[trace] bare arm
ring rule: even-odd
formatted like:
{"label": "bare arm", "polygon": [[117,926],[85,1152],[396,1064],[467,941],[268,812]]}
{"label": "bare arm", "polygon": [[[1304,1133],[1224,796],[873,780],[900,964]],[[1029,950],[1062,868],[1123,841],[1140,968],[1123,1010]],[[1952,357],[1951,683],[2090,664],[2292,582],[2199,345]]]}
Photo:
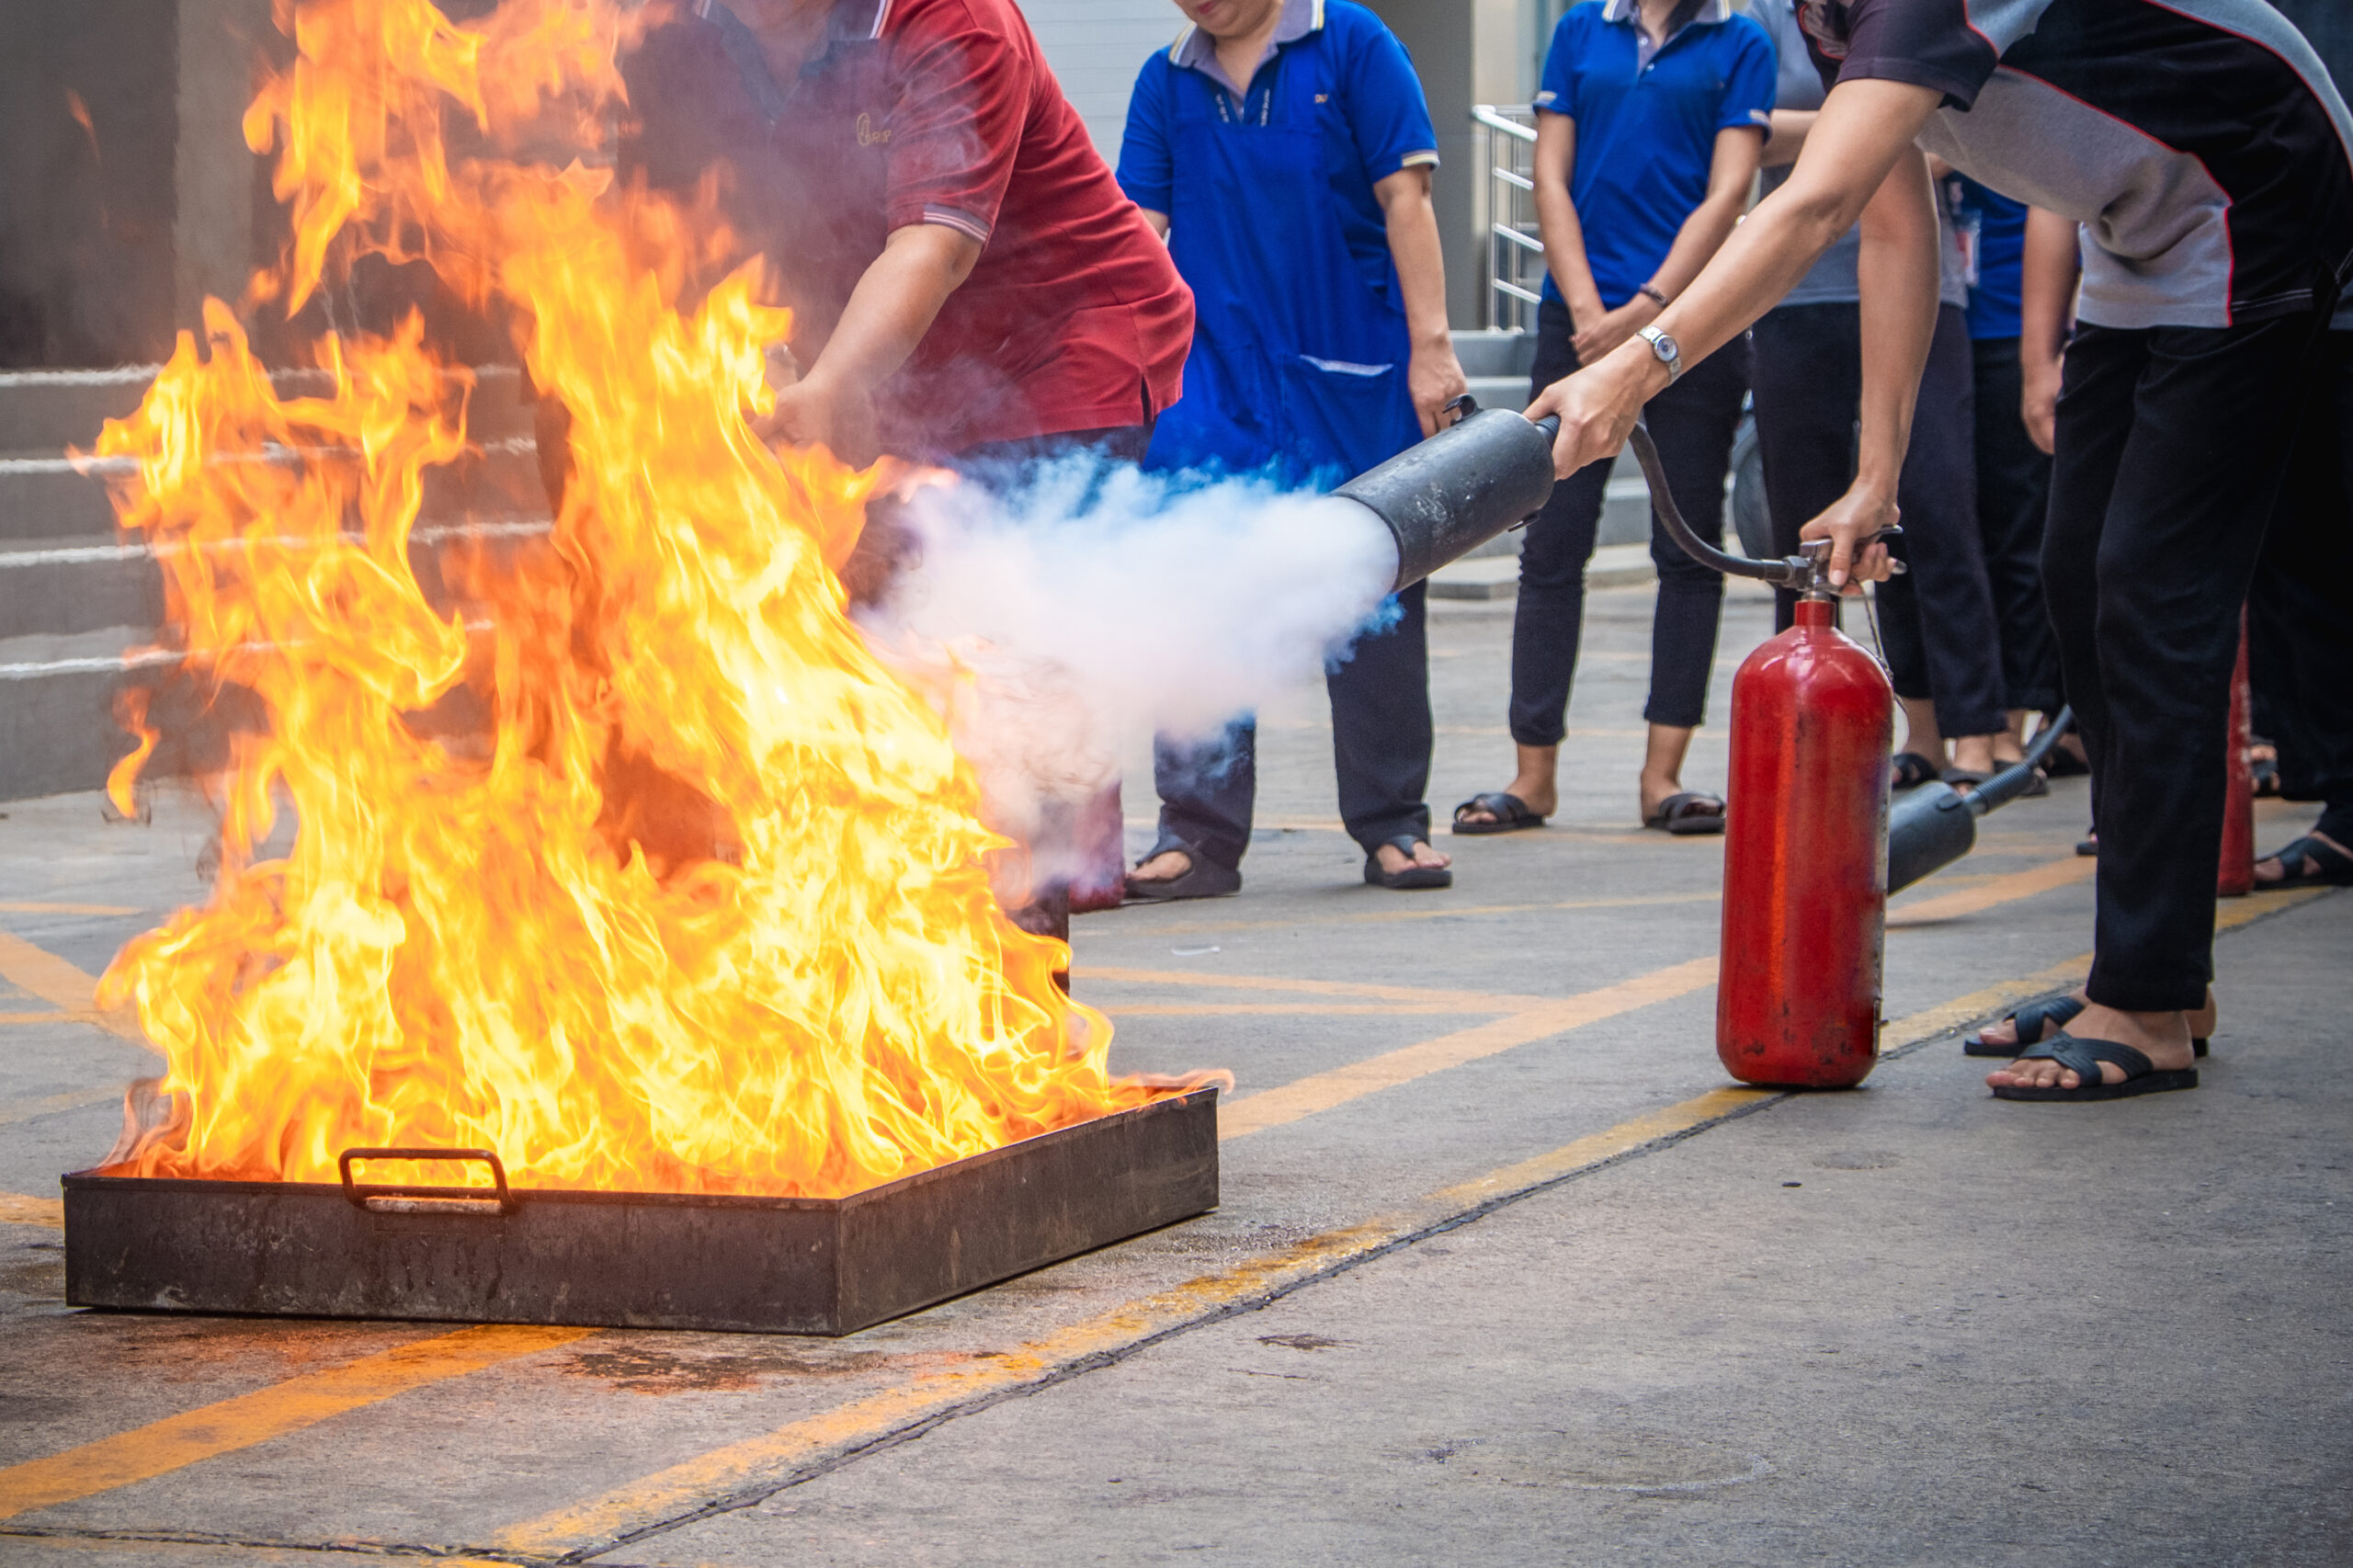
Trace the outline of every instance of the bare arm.
{"label": "bare arm", "polygon": [[778,393],[775,412],[756,426],[763,437],[801,446],[824,444],[847,460],[861,461],[870,457],[870,400],[874,391],[912,356],[949,296],[970,276],[983,245],[963,232],[936,223],[919,223],[892,231],[881,253],[862,274],[824,349],[800,381]]}
{"label": "bare arm", "polygon": [[1575,123],[1570,117],[1541,110],[1537,115],[1538,140],[1533,161],[1536,202],[1547,267],[1569,311],[1573,325],[1580,328],[1598,321],[1605,312],[1590,271],[1583,240],[1581,223],[1569,193],[1575,155]]}
{"label": "bare arm", "polygon": [[[1833,87],[1787,184],[1750,212],[1687,290],[1659,317],[1658,326],[1677,340],[1685,364],[1695,363],[1735,336],[1796,284],[1817,258],[1861,217],[1941,98],[1936,90],[1881,80],[1859,80]],[[1530,418],[1558,413],[1563,424],[1555,446],[1555,471],[1563,476],[1620,449],[1646,400],[1667,384],[1667,373],[1644,343],[1623,345],[1594,367],[1547,388],[1528,411]]]}
{"label": "bare arm", "polygon": [[1785,166],[1796,161],[1802,150],[1818,110],[1777,109],[1771,111],[1770,132],[1761,153],[1761,165],[1767,167]]}
{"label": "bare arm", "polygon": [[1170,215],[1148,209],[1139,209],[1147,222],[1165,242],[1170,231]]}
{"label": "bare arm", "polygon": [[1388,242],[1398,274],[1411,347],[1407,381],[1424,437],[1436,433],[1444,405],[1468,388],[1454,349],[1447,316],[1442,249],[1431,199],[1431,171],[1426,166],[1406,167],[1375,183],[1373,190],[1384,211]]}
{"label": "bare arm", "polygon": [[2034,444],[2046,453],[2054,449],[2055,405],[2061,381],[2063,355],[2073,312],[2080,258],[2076,223],[2052,211],[2029,209],[2021,265],[2020,317],[2021,417]]}

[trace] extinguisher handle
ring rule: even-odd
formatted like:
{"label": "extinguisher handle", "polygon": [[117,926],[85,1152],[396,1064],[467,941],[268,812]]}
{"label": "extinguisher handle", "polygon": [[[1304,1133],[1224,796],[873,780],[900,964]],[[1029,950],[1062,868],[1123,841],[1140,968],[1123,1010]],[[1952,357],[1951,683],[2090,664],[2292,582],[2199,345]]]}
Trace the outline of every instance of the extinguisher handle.
{"label": "extinguisher handle", "polygon": [[[1659,521],[1671,539],[1693,559],[1724,574],[1756,579],[1800,593],[1828,594],[1827,567],[1832,545],[1830,540],[1811,540],[1801,545],[1801,553],[1773,560],[1759,560],[1731,553],[1699,538],[1683,517],[1674,499],[1659,453],[1643,420],[1638,418],[1629,441],[1645,478]],[[1857,541],[1858,549],[1902,533],[1901,527],[1890,526]]]}

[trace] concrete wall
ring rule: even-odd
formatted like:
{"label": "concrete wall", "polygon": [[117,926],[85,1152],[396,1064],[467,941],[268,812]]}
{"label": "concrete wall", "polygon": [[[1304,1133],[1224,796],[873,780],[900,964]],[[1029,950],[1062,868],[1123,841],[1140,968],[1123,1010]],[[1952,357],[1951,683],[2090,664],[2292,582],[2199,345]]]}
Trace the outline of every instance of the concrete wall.
{"label": "concrete wall", "polygon": [[167,351],[175,325],[192,324],[203,292],[237,293],[254,259],[256,162],[244,147],[238,121],[252,90],[251,63],[269,24],[269,0],[8,0],[0,6],[0,366],[107,366],[154,360]]}
{"label": "concrete wall", "polygon": [[1169,44],[1184,25],[1184,15],[1171,0],[1022,0],[1022,7],[1063,88],[1085,119],[1098,149],[1115,167],[1129,97],[1139,69],[1153,52]]}

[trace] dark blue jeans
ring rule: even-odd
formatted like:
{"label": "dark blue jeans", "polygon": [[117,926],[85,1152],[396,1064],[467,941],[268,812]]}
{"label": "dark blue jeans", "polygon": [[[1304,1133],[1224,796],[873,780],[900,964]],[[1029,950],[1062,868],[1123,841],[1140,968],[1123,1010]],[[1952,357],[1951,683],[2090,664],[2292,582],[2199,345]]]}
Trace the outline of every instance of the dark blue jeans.
{"label": "dark blue jeans", "polygon": [[[1341,817],[1349,835],[1369,853],[1391,838],[1405,834],[1427,841],[1430,819],[1426,796],[1434,733],[1427,694],[1426,585],[1419,582],[1397,596],[1398,617],[1393,625],[1358,638],[1346,661],[1326,669]],[[1249,843],[1255,799],[1255,722],[1245,717],[1205,743],[1179,743],[1163,735],[1155,744],[1155,783],[1162,801],[1159,838],[1152,853],[1177,847],[1228,869],[1237,868]]]}
{"label": "dark blue jeans", "polygon": [[[1514,628],[1509,729],[1518,744],[1550,746],[1562,742],[1581,636],[1586,570],[1593,552],[1613,460],[1591,464],[1556,485],[1548,503],[1525,529]],[[1722,541],[1728,461],[1748,382],[1748,349],[1742,339],[1693,366],[1645,407],[1644,419],[1658,448],[1676,505],[1694,531],[1711,541]],[[1695,727],[1702,722],[1721,613],[1722,578],[1688,557],[1653,518],[1651,553],[1658,571],[1647,721],[1666,726]],[[1538,347],[1530,381],[1536,392],[1578,369],[1571,318],[1564,304],[1548,300],[1540,310]]]}

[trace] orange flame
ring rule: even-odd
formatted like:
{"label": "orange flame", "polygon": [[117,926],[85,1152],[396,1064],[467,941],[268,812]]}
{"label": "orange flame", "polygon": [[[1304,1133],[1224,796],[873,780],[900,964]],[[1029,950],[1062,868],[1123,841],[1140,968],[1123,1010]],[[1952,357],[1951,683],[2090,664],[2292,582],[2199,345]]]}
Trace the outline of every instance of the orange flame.
{"label": "orange flame", "polygon": [[[299,306],[347,253],[424,258],[465,298],[516,306],[529,373],[569,408],[574,471],[550,550],[474,574],[466,611],[434,608],[410,562],[426,472],[464,457],[468,372],[438,362],[415,319],[389,337],[324,340],[330,395],[281,400],[227,306],[207,303],[207,355],[186,335],[135,415],[108,426],[98,450],[138,461],[122,521],[164,546],[176,637],[195,669],[258,695],[268,727],[239,738],[222,799],[222,863],[212,900],[128,946],[102,981],[102,997],[133,1002],[189,1110],[131,1162],[142,1175],[334,1180],[338,1152],[355,1145],[491,1146],[524,1186],[835,1196],[1148,1099],[1162,1090],[1108,1077],[1108,1022],[1051,984],[1068,949],[1017,929],[995,906],[987,861],[1006,844],[979,820],[980,790],[938,710],[871,655],[847,619],[837,577],[882,472],[851,472],[821,450],[774,454],[749,432],[745,411],[767,407],[763,353],[789,326],[745,265],[687,309],[689,278],[732,244],[709,218],[582,167],[555,172],[515,150],[556,142],[590,154],[621,93],[613,61],[626,17],[614,0],[513,0],[480,24],[453,25],[426,0],[315,0],[290,14],[299,58],[253,105],[247,140],[279,148],[276,187],[295,217],[290,256],[253,293]],[[494,721],[478,744],[434,735],[417,715],[468,685]],[[291,848],[265,852],[283,802],[292,809]]]}

